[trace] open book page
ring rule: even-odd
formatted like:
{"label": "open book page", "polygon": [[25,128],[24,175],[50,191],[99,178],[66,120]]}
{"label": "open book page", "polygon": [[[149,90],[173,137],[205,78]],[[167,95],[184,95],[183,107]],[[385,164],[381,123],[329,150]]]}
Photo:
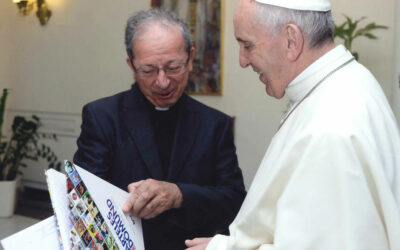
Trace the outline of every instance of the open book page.
{"label": "open book page", "polygon": [[[78,188],[78,194],[87,191],[90,197],[86,197],[83,193],[84,204],[89,204],[92,199],[96,207],[95,211],[93,211],[93,206],[88,206],[89,212],[93,215],[95,215],[93,224],[101,227],[97,227],[100,231],[107,227],[114,237],[113,238],[120,249],[135,249],[140,250],[144,249],[141,219],[122,213],[122,206],[129,197],[129,193],[128,193],[101,179],[89,172],[83,169],[78,166],[73,165],[84,184],[84,186]],[[96,209],[100,212],[98,217],[96,214]]]}
{"label": "open book page", "polygon": [[4,249],[5,250],[15,250],[13,249],[24,250],[38,249],[45,250],[62,250],[60,243],[56,226],[56,219],[54,215],[29,227],[2,240],[1,243]]}
{"label": "open book page", "polygon": [[62,247],[65,249],[69,249],[69,241],[68,243],[69,236],[69,232],[71,228],[71,224],[68,217],[69,211],[68,206],[67,193],[66,180],[67,180],[65,175],[53,169],[48,169],[45,173],[50,195],[51,200],[57,223],[57,225],[61,237]]}
{"label": "open book page", "polygon": [[68,203],[71,210],[69,214],[70,220],[73,225],[69,233],[70,248],[75,249],[89,248],[106,249],[135,249],[140,250],[144,249],[141,220],[123,213],[121,207],[130,195],[128,193],[118,188],[68,161],[66,161],[67,183]]}
{"label": "open book page", "polygon": [[8,237],[1,241],[6,250],[11,249],[116,249],[123,249],[144,250],[144,246],[141,219],[122,213],[122,206],[129,196],[127,192],[120,189],[66,160],[66,168],[67,176],[53,169],[47,170],[45,173],[49,189],[51,200],[55,215],[27,229]]}

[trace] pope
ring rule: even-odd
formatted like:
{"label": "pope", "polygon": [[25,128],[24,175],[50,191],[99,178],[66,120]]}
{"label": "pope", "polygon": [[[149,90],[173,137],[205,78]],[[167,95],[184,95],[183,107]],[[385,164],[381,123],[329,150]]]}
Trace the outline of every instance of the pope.
{"label": "pope", "polygon": [[393,113],[379,84],[372,74],[353,58],[352,54],[341,45],[335,46],[333,42],[334,23],[331,14],[331,3],[327,0],[240,0],[234,18],[235,36],[240,46],[239,63],[243,68],[250,67],[259,74],[260,81],[264,84],[268,95],[279,99],[286,95],[289,100],[289,109],[283,117],[277,132],[273,138],[238,214],[229,228],[230,236],[218,234],[212,238],[198,238],[186,241],[186,245],[191,249],[219,250],[224,249],[335,250],[400,249],[400,134]]}

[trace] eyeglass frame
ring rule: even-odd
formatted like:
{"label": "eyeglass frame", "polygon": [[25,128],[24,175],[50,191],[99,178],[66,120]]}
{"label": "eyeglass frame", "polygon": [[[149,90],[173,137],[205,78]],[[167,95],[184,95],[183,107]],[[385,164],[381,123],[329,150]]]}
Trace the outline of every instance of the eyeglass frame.
{"label": "eyeglass frame", "polygon": [[167,77],[177,76],[182,73],[182,69],[188,65],[190,58],[190,53],[186,61],[187,62],[181,62],[176,66],[179,67],[178,72],[174,73],[169,73],[167,72],[172,72],[166,68],[169,66],[158,67],[154,65],[148,66],[152,68],[151,72],[155,72],[157,73],[152,73],[149,75],[145,75],[144,70],[139,69],[141,68],[136,68],[134,64],[133,65],[133,60],[131,60],[131,64],[133,69],[136,73],[143,75],[142,76],[155,78],[159,75],[160,71],[160,70],[164,71],[165,75],[169,76]]}

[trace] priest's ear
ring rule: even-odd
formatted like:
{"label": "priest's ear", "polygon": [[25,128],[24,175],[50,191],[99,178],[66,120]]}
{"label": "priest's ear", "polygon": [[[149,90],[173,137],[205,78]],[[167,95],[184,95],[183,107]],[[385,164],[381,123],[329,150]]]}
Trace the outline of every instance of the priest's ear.
{"label": "priest's ear", "polygon": [[126,59],[126,62],[132,71],[134,72],[134,70],[131,59],[130,60],[129,55]]}
{"label": "priest's ear", "polygon": [[126,59],[126,62],[131,70],[132,70],[133,76],[133,77],[136,81],[136,72],[132,63],[131,58],[130,60],[129,55]]}
{"label": "priest's ear", "polygon": [[303,50],[304,42],[305,38],[302,32],[298,26],[294,24],[286,24],[283,30],[283,34],[282,34],[285,38],[286,43],[285,46],[286,56],[287,60],[291,61],[292,62],[296,61],[299,57]]}

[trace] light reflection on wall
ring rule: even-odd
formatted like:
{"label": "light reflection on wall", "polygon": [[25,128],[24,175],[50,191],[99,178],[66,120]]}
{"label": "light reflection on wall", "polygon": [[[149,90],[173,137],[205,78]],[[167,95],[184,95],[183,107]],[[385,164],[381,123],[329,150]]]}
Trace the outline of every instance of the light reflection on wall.
{"label": "light reflection on wall", "polygon": [[46,2],[49,7],[52,11],[55,11],[53,12],[56,16],[57,10],[63,11],[61,10],[63,10],[65,6],[67,1],[65,0],[46,0]]}

